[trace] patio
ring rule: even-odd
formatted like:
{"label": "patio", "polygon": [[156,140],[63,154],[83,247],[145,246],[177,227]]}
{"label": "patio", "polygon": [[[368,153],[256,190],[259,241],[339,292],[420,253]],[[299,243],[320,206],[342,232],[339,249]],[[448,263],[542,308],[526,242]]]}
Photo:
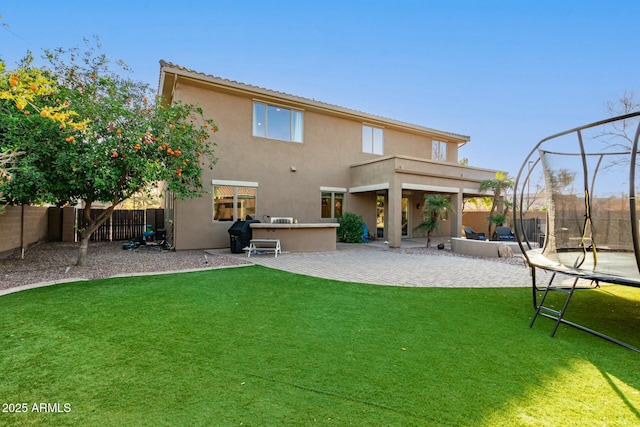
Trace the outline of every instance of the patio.
{"label": "patio", "polygon": [[[445,243],[445,250],[436,249],[437,239],[431,248],[426,248],[424,238],[402,240],[402,248],[392,249],[380,240],[365,244],[351,244],[337,243],[337,251],[308,253],[284,253],[276,258],[271,254],[255,255],[248,259],[252,263],[272,268],[317,277],[352,282],[395,286],[418,287],[476,287],[530,287],[529,272],[520,256],[509,259],[460,256],[451,252],[449,243]],[[205,251],[214,255],[225,255],[246,259],[244,254],[232,255],[225,249]]]}
{"label": "patio", "polygon": [[434,247],[441,241],[436,239],[432,248],[425,248],[425,238],[402,240],[402,248],[392,249],[380,240],[365,244],[351,244],[337,243],[337,250],[328,252],[284,253],[276,259],[273,254],[253,256],[247,259],[244,254],[232,254],[228,248],[204,251],[150,252],[145,250],[129,251],[121,249],[122,242],[93,243],[89,250],[89,266],[82,268],[72,266],[78,251],[74,244],[44,243],[29,249],[24,260],[14,257],[0,260],[0,295],[14,291],[19,287],[34,287],[63,282],[120,276],[129,276],[187,271],[256,264],[300,274],[344,281],[407,287],[525,287],[530,286],[528,271],[520,257],[509,259],[460,256],[451,252],[449,243],[444,240],[445,250],[439,250]]}

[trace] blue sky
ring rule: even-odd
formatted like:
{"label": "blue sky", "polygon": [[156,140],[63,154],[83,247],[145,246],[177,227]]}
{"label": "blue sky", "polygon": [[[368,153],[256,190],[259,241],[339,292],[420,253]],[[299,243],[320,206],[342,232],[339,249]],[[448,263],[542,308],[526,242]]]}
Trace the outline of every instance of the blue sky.
{"label": "blue sky", "polygon": [[134,69],[132,77],[157,87],[160,58],[198,71],[420,125],[471,136],[471,142],[461,149],[460,157],[468,157],[470,165],[505,170],[514,175],[532,147],[545,136],[609,116],[605,103],[617,101],[626,92],[635,92],[640,101],[640,30],[640,1],[549,1],[545,0],[477,1],[362,1],[358,0],[290,1],[190,1],[48,1],[34,0],[27,2],[4,2],[0,6],[1,21],[10,27],[0,29],[0,56],[11,68],[29,49],[39,56],[44,48],[81,46],[83,37],[99,36],[105,53],[114,59],[122,59]]}

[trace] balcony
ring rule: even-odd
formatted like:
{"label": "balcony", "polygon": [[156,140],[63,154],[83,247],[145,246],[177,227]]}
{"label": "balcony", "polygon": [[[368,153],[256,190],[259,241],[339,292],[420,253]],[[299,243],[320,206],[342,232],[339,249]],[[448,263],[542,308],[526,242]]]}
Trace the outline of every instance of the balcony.
{"label": "balcony", "polygon": [[479,191],[480,183],[484,180],[495,179],[496,170],[486,169],[411,157],[394,155],[381,157],[374,160],[350,166],[350,193],[382,190],[399,185],[403,189],[445,193],[462,193],[464,197],[484,196],[488,194]]}

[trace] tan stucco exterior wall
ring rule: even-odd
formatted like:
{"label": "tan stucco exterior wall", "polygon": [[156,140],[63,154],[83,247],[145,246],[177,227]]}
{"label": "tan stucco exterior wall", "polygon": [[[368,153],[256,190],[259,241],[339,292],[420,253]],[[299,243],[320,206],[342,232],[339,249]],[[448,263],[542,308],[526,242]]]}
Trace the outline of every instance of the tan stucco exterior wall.
{"label": "tan stucco exterior wall", "polygon": [[[265,215],[272,216],[293,217],[301,223],[335,222],[335,219],[321,219],[321,186],[344,190],[345,198],[343,212],[353,212],[363,216],[372,235],[376,230],[376,191],[350,192],[352,187],[393,181],[395,186],[400,189],[407,178],[389,169],[389,164],[374,165],[363,168],[362,176],[354,172],[351,166],[381,159],[388,156],[399,155],[421,159],[431,159],[432,139],[445,140],[441,135],[431,135],[408,129],[401,129],[384,123],[324,110],[315,106],[307,106],[261,94],[235,90],[179,78],[175,86],[171,77],[173,99],[200,105],[206,116],[214,119],[220,129],[212,138],[219,161],[211,170],[205,167],[202,182],[212,190],[212,180],[240,181],[258,183],[256,218],[262,220]],[[229,246],[228,229],[232,222],[213,222],[213,196],[208,194],[202,198],[175,202],[174,246],[178,249],[220,248]],[[304,111],[304,138],[302,143],[275,140],[252,136],[253,100]],[[362,153],[362,124],[384,127],[384,156]],[[461,173],[457,164],[458,144],[465,142],[452,137],[447,149],[449,167],[442,173]],[[410,203],[413,228],[418,224],[421,213],[417,206],[425,192],[413,192]],[[451,184],[452,178],[418,176],[417,181]],[[397,221],[398,213],[389,197],[385,218]],[[419,167],[439,169],[442,164],[418,161]],[[483,171],[483,177],[493,177],[493,171]],[[463,188],[466,184],[456,181],[455,188]],[[440,229],[449,232],[450,226],[446,225]],[[403,160],[409,166],[411,160]],[[386,235],[390,225],[384,230]]]}
{"label": "tan stucco exterior wall", "polygon": [[[176,89],[176,98],[196,103],[202,106],[207,116],[213,117],[221,130],[212,137],[217,146],[215,150],[219,160],[213,170],[205,169],[202,181],[210,184],[213,179],[254,182],[258,182],[257,218],[261,220],[263,215],[294,217],[300,222],[320,222],[333,220],[321,218],[321,187],[348,188],[350,172],[348,165],[380,157],[375,155],[362,153],[362,123],[305,111],[304,116],[304,143],[299,143],[261,138],[252,136],[253,99],[235,96],[179,84]],[[177,248],[207,248],[229,246],[229,237],[227,231],[231,223],[212,223],[212,195],[198,199],[182,201],[176,204],[176,214],[175,244]],[[363,208],[362,199],[353,200],[347,193],[344,208],[344,212],[358,210],[370,217],[371,224],[375,226],[375,196],[368,198],[368,203],[374,202],[369,213]],[[392,149],[398,136],[385,134],[385,149]]]}

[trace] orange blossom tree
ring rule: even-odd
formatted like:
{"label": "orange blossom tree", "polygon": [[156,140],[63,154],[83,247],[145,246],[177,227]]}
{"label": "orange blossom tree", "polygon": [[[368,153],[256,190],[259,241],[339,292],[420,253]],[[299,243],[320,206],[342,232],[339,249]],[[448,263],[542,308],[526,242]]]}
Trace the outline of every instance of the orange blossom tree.
{"label": "orange blossom tree", "polygon": [[[48,179],[37,183],[45,189],[32,189],[29,193],[34,196],[30,201],[46,201],[60,205],[82,201],[84,206],[84,221],[79,226],[80,245],[77,265],[85,265],[90,237],[112,214],[115,207],[132,195],[160,182],[164,182],[167,190],[177,198],[196,197],[205,193],[201,184],[202,166],[212,167],[216,161],[210,136],[219,129],[212,120],[205,118],[202,109],[196,106],[178,103],[168,104],[153,98],[148,85],[122,76],[112,70],[112,63],[101,51],[96,38],[95,46],[85,39],[85,49],[74,48],[45,51],[45,57],[51,65],[50,74],[59,88],[55,102],[70,106],[83,121],[85,128],[60,125],[62,132],[57,139],[36,141],[30,138],[24,147],[17,140],[14,149],[31,155],[18,157],[14,165],[12,183],[18,185],[24,172],[27,176],[34,169],[44,171]],[[98,202],[107,204],[107,208],[95,217],[90,216],[91,207]],[[127,66],[119,60],[116,64],[121,71],[128,71]],[[25,114],[18,107],[14,106],[14,114]],[[6,194],[11,194],[11,186]]]}

